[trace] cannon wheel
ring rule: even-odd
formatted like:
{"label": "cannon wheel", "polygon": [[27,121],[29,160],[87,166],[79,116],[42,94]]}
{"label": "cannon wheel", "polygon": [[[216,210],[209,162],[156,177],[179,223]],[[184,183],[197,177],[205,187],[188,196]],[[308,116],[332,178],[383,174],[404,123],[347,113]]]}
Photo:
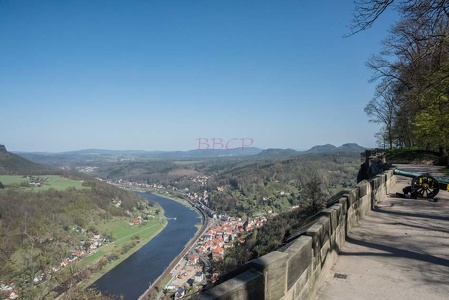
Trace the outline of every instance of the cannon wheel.
{"label": "cannon wheel", "polygon": [[411,183],[412,191],[415,192],[421,198],[431,198],[435,197],[438,193],[439,191],[439,182],[433,177],[429,175],[421,175],[412,179],[412,185]]}

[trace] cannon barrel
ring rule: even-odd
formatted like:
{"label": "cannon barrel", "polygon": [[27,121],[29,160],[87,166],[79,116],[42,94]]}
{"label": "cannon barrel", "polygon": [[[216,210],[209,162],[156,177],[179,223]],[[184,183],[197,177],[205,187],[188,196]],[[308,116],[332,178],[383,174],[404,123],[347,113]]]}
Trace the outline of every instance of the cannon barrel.
{"label": "cannon barrel", "polygon": [[410,172],[402,170],[396,169],[394,169],[393,172],[394,175],[399,175],[411,178],[414,178],[419,176],[423,174],[420,173]]}
{"label": "cannon barrel", "polygon": [[[416,178],[416,177],[424,175],[429,173],[420,173],[410,172],[398,169],[394,169],[393,172],[394,175],[399,175],[411,178]],[[448,184],[449,184],[449,178],[441,177],[437,177],[433,176],[439,183]]]}

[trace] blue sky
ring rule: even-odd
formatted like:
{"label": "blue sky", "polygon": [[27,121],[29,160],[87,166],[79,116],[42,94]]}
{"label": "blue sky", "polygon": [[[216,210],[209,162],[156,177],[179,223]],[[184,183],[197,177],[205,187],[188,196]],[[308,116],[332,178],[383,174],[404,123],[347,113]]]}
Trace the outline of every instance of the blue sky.
{"label": "blue sky", "polygon": [[369,123],[362,109],[373,96],[374,85],[367,82],[371,73],[364,64],[370,55],[379,51],[380,45],[395,17],[393,13],[383,15],[373,28],[349,38],[342,38],[348,31],[353,8],[352,0],[267,1],[161,0],[144,1],[80,0],[51,1],[3,0],[0,5],[0,143],[15,151],[64,151],[90,148],[160,150],[187,150],[198,148],[198,138],[253,138],[255,147],[304,149],[318,144],[355,142],[365,147],[376,147],[374,135],[378,130],[378,125]]}

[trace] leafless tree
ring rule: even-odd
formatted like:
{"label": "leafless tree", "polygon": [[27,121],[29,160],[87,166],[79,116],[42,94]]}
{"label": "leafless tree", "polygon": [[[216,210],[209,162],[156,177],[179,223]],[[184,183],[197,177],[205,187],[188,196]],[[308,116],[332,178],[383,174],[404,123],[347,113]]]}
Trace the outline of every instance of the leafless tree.
{"label": "leafless tree", "polygon": [[[371,118],[370,121],[378,124],[382,124],[385,131],[385,136],[391,149],[393,145],[393,128],[394,122],[398,112],[398,102],[395,97],[396,93],[394,92],[395,87],[387,84],[387,86],[382,85],[378,86],[377,91],[375,96],[366,106],[364,110],[367,115]],[[389,81],[384,81],[387,83]]]}
{"label": "leafless tree", "polygon": [[352,22],[349,27],[350,31],[349,36],[370,28],[387,9],[392,9],[397,11],[403,18],[412,19],[426,18],[429,23],[434,23],[443,18],[449,18],[449,0],[361,0],[353,2],[355,3]]}

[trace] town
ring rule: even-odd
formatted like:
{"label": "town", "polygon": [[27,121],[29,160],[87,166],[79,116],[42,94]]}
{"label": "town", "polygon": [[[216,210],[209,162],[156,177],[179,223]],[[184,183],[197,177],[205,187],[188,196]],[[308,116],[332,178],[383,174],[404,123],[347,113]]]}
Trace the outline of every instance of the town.
{"label": "town", "polygon": [[[171,197],[170,191],[176,191],[184,194],[185,200],[176,200],[195,207],[202,212],[207,219],[205,223],[205,227],[196,238],[193,246],[189,249],[188,253],[181,258],[170,272],[170,277],[163,281],[163,286],[158,287],[159,293],[158,298],[167,297],[173,297],[176,299],[183,297],[187,294],[192,294],[202,290],[202,288],[217,281],[220,275],[214,263],[224,259],[226,253],[226,249],[233,247],[235,243],[243,243],[247,235],[256,228],[262,227],[269,216],[259,216],[255,218],[248,217],[244,219],[219,213],[211,209],[207,206],[208,202],[208,190],[196,191],[190,191],[188,187],[180,191],[175,186],[166,186],[159,184],[151,184],[120,179],[115,181],[109,180],[105,180],[106,182],[128,190],[148,191],[168,197]],[[209,177],[207,176],[198,176],[190,179],[190,181],[201,184],[201,186],[205,186]],[[217,187],[218,192],[223,191],[223,187]]]}

